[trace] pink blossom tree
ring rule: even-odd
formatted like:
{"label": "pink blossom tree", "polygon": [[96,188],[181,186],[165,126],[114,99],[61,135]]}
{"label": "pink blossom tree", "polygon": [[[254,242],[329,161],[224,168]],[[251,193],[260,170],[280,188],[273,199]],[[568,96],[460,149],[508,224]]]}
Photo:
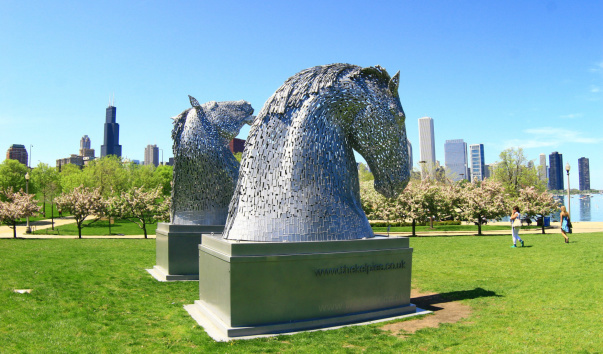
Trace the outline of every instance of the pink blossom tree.
{"label": "pink blossom tree", "polygon": [[92,222],[99,220],[105,209],[105,202],[102,197],[100,192],[100,188],[89,188],[81,185],[68,192],[63,194],[56,199],[57,209],[61,212],[66,211],[72,214],[75,218],[78,229],[78,234],[80,239],[82,238],[81,231],[84,226],[83,222],[90,216],[93,216],[97,218]]}
{"label": "pink blossom tree", "polygon": [[542,234],[545,234],[544,221],[544,217],[558,210],[559,208],[559,202],[555,200],[551,194],[548,191],[540,192],[534,187],[529,187],[520,189],[519,196],[516,201],[522,212],[528,217],[534,217],[540,215],[542,218]]}
{"label": "pink blossom tree", "polygon": [[133,187],[121,194],[111,197],[108,202],[108,209],[112,211],[111,213],[125,219],[137,224],[144,232],[145,239],[148,237],[147,232],[147,225],[155,223],[160,220],[169,220],[169,209],[170,197],[163,198],[162,189],[160,185],[158,187],[150,190],[145,190],[144,187]]}
{"label": "pink blossom tree", "polygon": [[448,196],[452,193],[449,186],[440,184],[434,181],[428,179],[420,181],[411,181],[402,193],[396,198],[387,199],[376,192],[371,186],[362,184],[361,189],[363,207],[368,217],[399,222],[409,220],[412,224],[412,235],[416,236],[416,225],[417,221],[422,221],[430,217],[436,218],[452,214],[454,210],[453,199]]}
{"label": "pink blossom tree", "polygon": [[13,230],[13,237],[16,238],[16,224],[20,219],[38,214],[41,208],[34,199],[34,195],[25,193],[21,190],[17,192],[13,192],[12,187],[0,192],[0,222],[9,225]]}
{"label": "pink blossom tree", "polygon": [[466,220],[476,222],[478,229],[478,235],[482,235],[481,228],[484,219],[496,219],[500,218],[506,214],[508,207],[508,196],[505,192],[504,188],[502,184],[491,179],[463,184],[459,189],[459,202],[457,205],[460,217]]}

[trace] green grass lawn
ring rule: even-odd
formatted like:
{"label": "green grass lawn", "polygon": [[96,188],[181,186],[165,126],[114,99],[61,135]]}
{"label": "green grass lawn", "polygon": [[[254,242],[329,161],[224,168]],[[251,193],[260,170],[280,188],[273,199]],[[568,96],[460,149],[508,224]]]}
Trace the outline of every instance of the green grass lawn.
{"label": "green grass lawn", "polygon": [[[560,235],[523,235],[527,247],[511,249],[511,236],[471,236],[411,238],[414,255],[412,284],[414,288],[442,293],[444,297],[461,301],[473,309],[471,316],[454,324],[443,324],[437,328],[421,330],[403,340],[381,331],[377,324],[226,343],[214,343],[182,307],[198,299],[198,282],[159,283],[144,270],[155,265],[155,240],[53,239],[49,240],[15,239],[0,239],[0,352],[217,352],[224,353],[253,352],[258,353],[297,352],[322,353],[436,351],[467,352],[600,352],[603,347],[601,315],[603,311],[603,233],[572,234],[570,244],[564,244]],[[12,289],[32,289],[32,294],[16,294]]]}
{"label": "green grass lawn", "polygon": [[[109,232],[109,220],[101,220],[94,222],[91,220],[84,221],[85,227],[82,228],[82,235],[144,235],[143,230],[136,224],[127,220],[116,219],[111,226],[110,233]],[[34,231],[33,234],[48,235],[78,235],[77,225],[74,223],[73,223],[57,227],[56,225],[54,230],[50,229],[42,229]],[[147,226],[147,235],[155,235],[157,224],[152,224]]]}

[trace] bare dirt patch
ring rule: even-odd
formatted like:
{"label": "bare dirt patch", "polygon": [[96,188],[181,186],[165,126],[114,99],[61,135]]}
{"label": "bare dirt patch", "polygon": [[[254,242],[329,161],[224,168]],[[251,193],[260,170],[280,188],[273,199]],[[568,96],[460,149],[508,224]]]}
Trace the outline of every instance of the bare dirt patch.
{"label": "bare dirt patch", "polygon": [[384,325],[380,329],[391,332],[392,335],[403,338],[408,334],[414,333],[418,330],[425,328],[433,328],[438,327],[440,323],[455,323],[471,314],[471,308],[457,301],[450,301],[443,298],[438,293],[421,293],[413,289],[411,292],[411,302],[420,308],[433,311],[433,314],[422,318]]}

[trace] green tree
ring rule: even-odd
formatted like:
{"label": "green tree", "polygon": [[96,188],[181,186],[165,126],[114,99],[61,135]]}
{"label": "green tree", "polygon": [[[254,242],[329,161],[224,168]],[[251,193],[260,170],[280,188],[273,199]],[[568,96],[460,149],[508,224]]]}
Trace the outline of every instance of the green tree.
{"label": "green tree", "polygon": [[85,177],[81,169],[76,165],[72,164],[68,164],[62,166],[59,174],[60,178],[59,180],[60,184],[59,192],[69,192],[80,186],[85,184]]}
{"label": "green tree", "polygon": [[85,186],[93,188],[99,188],[101,195],[107,197],[115,193],[120,193],[128,189],[129,185],[129,173],[122,162],[121,158],[111,155],[109,155],[100,159],[92,161],[82,170],[85,177]]}
{"label": "green tree", "polygon": [[155,171],[156,169],[154,165],[140,165],[132,163],[125,164],[125,170],[128,176],[128,187],[143,187],[147,189],[153,189],[157,187],[158,181],[155,175]]}
{"label": "green tree", "polygon": [[169,196],[171,195],[173,176],[173,166],[164,165],[160,165],[155,169],[154,173],[154,177],[157,181],[157,185],[162,187],[162,192],[164,196]]}
{"label": "green tree", "polygon": [[375,180],[373,175],[369,170],[367,166],[363,163],[359,163],[358,167],[358,171],[359,181],[362,182],[371,181]]}
{"label": "green tree", "polygon": [[537,169],[533,165],[528,167],[528,161],[523,152],[522,148],[515,149],[512,148],[502,151],[499,156],[501,161],[497,162],[493,172],[492,179],[501,183],[505,189],[506,193],[513,197],[518,196],[520,189],[533,186],[538,191],[542,191],[546,190],[546,182],[541,180],[538,175]]}
{"label": "green tree", "polygon": [[240,163],[242,159],[242,152],[237,152],[239,153],[234,153],[234,155],[237,161]]}
{"label": "green tree", "polygon": [[[17,191],[22,189],[24,192],[26,189],[26,185],[25,176],[29,171],[28,167],[20,163],[19,161],[11,159],[6,159],[0,166],[0,189],[5,190],[11,188]],[[32,185],[31,188],[30,193],[34,191],[35,189]]]}
{"label": "green tree", "polygon": [[55,168],[40,162],[36,168],[31,171],[31,179],[30,183],[34,185],[39,195],[38,199],[41,199],[43,203],[43,214],[46,218],[46,201],[53,203],[53,199],[60,187],[60,178],[59,174]]}

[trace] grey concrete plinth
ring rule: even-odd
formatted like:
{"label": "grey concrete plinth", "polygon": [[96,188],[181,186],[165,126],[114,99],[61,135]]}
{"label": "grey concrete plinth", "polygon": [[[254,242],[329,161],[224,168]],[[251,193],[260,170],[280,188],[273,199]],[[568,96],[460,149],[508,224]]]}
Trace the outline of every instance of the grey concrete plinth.
{"label": "grey concrete plinth", "polygon": [[156,232],[156,264],[153,269],[146,270],[159,281],[173,281],[198,280],[199,268],[199,255],[198,247],[201,242],[201,234],[206,233],[211,233],[222,234],[224,227],[223,225],[176,225],[164,223],[159,223]]}
{"label": "grey concrete plinth", "polygon": [[412,252],[407,238],[376,237],[371,239],[339,241],[303,242],[238,242],[204,234],[199,249],[199,277],[200,299],[187,307],[187,311],[215,338],[226,339],[236,337],[288,332],[341,325],[403,315],[416,312],[416,307],[410,303]]}

